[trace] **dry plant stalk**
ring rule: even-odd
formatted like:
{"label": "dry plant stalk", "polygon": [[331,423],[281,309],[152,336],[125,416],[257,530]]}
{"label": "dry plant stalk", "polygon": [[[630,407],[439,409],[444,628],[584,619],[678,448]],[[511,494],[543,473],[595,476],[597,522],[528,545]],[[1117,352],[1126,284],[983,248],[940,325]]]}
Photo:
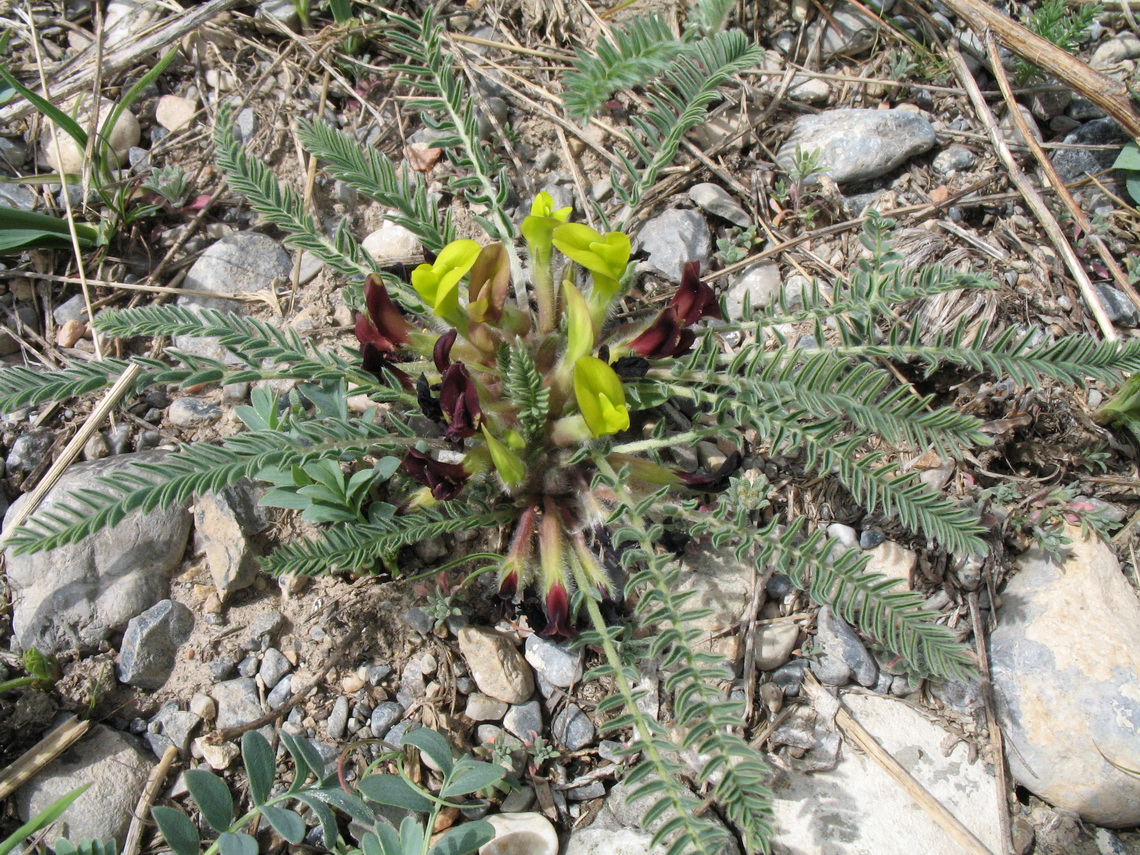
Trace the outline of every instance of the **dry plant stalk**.
{"label": "dry plant stalk", "polygon": [[90,727],[90,722],[81,720],[73,716],[50,732],[18,759],[0,772],[0,800],[5,799],[20,786],[84,735]]}
{"label": "dry plant stalk", "polygon": [[1125,84],[1096,70],[992,7],[984,0],[944,0],[945,5],[965,22],[981,39],[987,30],[992,30],[1006,48],[1076,90],[1118,121],[1133,138],[1140,138],[1140,115]]}
{"label": "dry plant stalk", "polygon": [[1039,193],[1016,162],[978,85],[955,45],[950,45],[947,50],[956,74],[966,90],[977,115],[984,124],[992,145],[1009,173],[1010,178],[1034,214],[1074,278],[1104,337],[1110,341],[1118,341],[1120,337],[1107,314],[1104,305],[1055,218]]}
{"label": "dry plant stalk", "polygon": [[1095,248],[1118,286],[1139,309],[1140,297],[1129,281],[1127,276],[1101,237],[1093,231],[1091,222],[1075,200],[1043,149],[1030,132],[1027,121],[1018,106],[1004,68],[1001,64],[996,40],[991,31],[987,31],[984,39],[993,71],[1007,105],[1010,116],[1038,163],[1046,179]]}

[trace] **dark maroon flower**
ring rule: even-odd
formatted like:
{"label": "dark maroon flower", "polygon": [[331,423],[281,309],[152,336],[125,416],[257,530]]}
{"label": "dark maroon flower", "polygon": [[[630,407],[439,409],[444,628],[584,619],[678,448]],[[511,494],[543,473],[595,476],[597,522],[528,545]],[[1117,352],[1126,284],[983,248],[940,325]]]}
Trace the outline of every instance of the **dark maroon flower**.
{"label": "dark maroon flower", "polygon": [[457,338],[458,334],[456,330],[452,329],[438,338],[433,350],[433,360],[437,369],[442,375],[448,368],[451,364],[450,356],[450,352]]}
{"label": "dark maroon flower", "polygon": [[455,363],[448,367],[443,374],[440,392],[440,403],[445,420],[448,424],[447,433],[451,439],[457,440],[472,436],[477,433],[482,422],[482,414],[476,387],[469,374],[465,364]]}
{"label": "dark maroon flower", "polygon": [[463,488],[469,476],[461,464],[450,464],[438,461],[415,449],[409,449],[402,462],[403,469],[412,479],[428,487],[436,500],[445,501],[454,498]]}
{"label": "dark maroon flower", "polygon": [[682,356],[689,352],[695,340],[695,333],[685,327],[679,318],[677,310],[670,306],[663,310],[649,327],[630,343],[630,348],[643,357],[651,359]]}
{"label": "dark maroon flower", "polygon": [[498,595],[500,599],[509,601],[515,598],[518,588],[518,576],[517,572],[509,572],[501,581]]}
{"label": "dark maroon flower", "polygon": [[407,373],[395,366],[389,357],[391,355],[370,342],[363,342],[361,347],[362,363],[363,370],[371,374],[379,380],[386,381],[388,375],[393,376],[406,390],[411,391],[415,388],[411,378]]}
{"label": "dark maroon flower", "polygon": [[407,341],[412,329],[403,318],[399,310],[391,300],[381,279],[375,275],[371,275],[365,280],[364,293],[368,316],[358,314],[355,329],[358,340],[362,346],[369,342],[383,352],[393,354]]}
{"label": "dark maroon flower", "polygon": [[569,621],[569,598],[565,587],[559,582],[555,582],[547,593],[545,608],[547,619],[547,624],[540,634],[543,638],[575,638],[578,632]]}
{"label": "dark maroon flower", "polygon": [[713,289],[699,278],[700,263],[695,260],[685,264],[679,289],[670,302],[669,306],[676,309],[678,318],[683,326],[688,327],[705,317],[723,319]]}
{"label": "dark maroon flower", "polygon": [[694,474],[690,475],[678,473],[681,480],[686,486],[703,493],[712,493],[721,492],[727,489],[731,477],[740,466],[742,462],[742,454],[738,451],[734,451],[714,473]]}

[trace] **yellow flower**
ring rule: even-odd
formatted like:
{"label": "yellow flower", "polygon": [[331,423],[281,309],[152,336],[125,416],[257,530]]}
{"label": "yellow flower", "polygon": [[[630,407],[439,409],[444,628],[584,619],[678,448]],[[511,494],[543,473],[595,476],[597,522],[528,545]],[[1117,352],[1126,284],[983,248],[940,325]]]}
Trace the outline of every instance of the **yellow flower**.
{"label": "yellow flower", "polygon": [[553,244],[561,253],[592,272],[611,280],[620,280],[625,271],[631,252],[631,242],[628,236],[620,232],[610,232],[603,235],[587,225],[576,223],[566,223],[553,230]]}
{"label": "yellow flower", "polygon": [[455,324],[459,316],[458,285],[463,276],[470,270],[482,250],[476,241],[463,239],[454,241],[443,248],[433,264],[422,264],[413,270],[411,277],[413,286],[418,294],[427,302],[437,316]]}
{"label": "yellow flower", "polygon": [[496,470],[503,481],[509,487],[516,486],[522,482],[526,475],[526,467],[522,460],[513,450],[493,436],[484,424],[482,429],[492,461]]}
{"label": "yellow flower", "polygon": [[599,437],[630,428],[630,419],[620,378],[605,361],[591,356],[582,356],[574,365],[574,392],[581,414],[593,437]]}

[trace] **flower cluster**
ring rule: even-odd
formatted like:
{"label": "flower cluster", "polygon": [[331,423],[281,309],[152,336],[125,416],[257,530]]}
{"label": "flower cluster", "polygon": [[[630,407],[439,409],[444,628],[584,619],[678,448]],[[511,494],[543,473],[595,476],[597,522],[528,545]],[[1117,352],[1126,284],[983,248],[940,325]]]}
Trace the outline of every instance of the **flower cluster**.
{"label": "flower cluster", "polygon": [[[434,314],[418,329],[394,304],[378,276],[365,282],[366,313],[357,317],[356,332],[364,368],[382,380],[415,390],[424,414],[437,423],[462,460],[448,463],[418,449],[408,450],[401,469],[422,487],[404,501],[402,512],[454,499],[477,477],[497,478],[503,500],[518,511],[510,546],[499,570],[500,598],[514,603],[531,584],[539,586],[547,614],[546,636],[572,636],[570,604],[574,578],[588,579],[604,597],[616,595],[614,584],[589,539],[603,527],[605,497],[592,491],[590,463],[569,463],[584,445],[630,429],[630,408],[623,386],[622,363],[683,356],[696,341],[693,326],[706,317],[721,317],[712,289],[699,280],[699,262],[687,263],[679,290],[651,322],[615,328],[607,322],[630,266],[631,240],[620,232],[601,233],[586,225],[568,222],[571,208],[555,209],[550,195],[540,192],[521,228],[529,253],[529,282],[522,289],[513,281],[510,251],[499,242],[484,246],[470,240],[456,240],[411,273],[411,285]],[[741,459],[737,452],[714,474],[681,474],[645,459],[611,452],[608,462],[617,469],[628,467],[635,482],[649,486],[676,485],[707,492],[723,491]],[[519,377],[506,369],[511,364],[529,369],[530,386],[520,391]]]}

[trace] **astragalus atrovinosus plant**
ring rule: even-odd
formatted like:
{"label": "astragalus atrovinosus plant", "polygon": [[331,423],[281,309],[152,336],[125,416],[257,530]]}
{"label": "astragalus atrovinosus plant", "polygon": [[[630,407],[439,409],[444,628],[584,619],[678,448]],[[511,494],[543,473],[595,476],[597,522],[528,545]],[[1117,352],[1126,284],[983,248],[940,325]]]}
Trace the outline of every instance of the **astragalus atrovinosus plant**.
{"label": "astragalus atrovinosus plant", "polygon": [[[345,228],[328,237],[318,229],[296,196],[234,140],[228,114],[221,110],[215,137],[220,167],[257,212],[286,232],[286,242],[314,253],[362,287],[353,347],[326,349],[262,321],[229,313],[160,306],[103,313],[94,323],[105,336],[215,336],[231,357],[225,362],[170,350],[166,360],[109,358],[46,373],[16,368],[0,373],[0,406],[10,409],[66,399],[112,384],[131,361],[143,365],[139,386],[296,380],[299,390],[283,401],[264,391],[240,413],[249,429],[216,445],[190,444],[162,462],[103,477],[101,485],[32,520],[9,541],[16,551],[41,550],[76,541],[138,509],[166,505],[252,477],[274,484],[271,501],[326,521],[320,536],[283,544],[263,560],[268,573],[366,572],[404,546],[445,533],[501,527],[508,549],[492,559],[503,610],[537,595],[547,636],[577,637],[600,650],[602,664],[589,675],[613,688],[599,709],[638,760],[629,776],[650,803],[646,818],[668,817],[655,834],[676,853],[715,853],[727,832],[704,818],[711,804],[739,833],[747,851],[767,851],[771,800],[763,758],[747,742],[742,709],[723,689],[732,675],[716,657],[697,649],[700,635],[676,558],[659,547],[668,525],[755,562],[762,579],[778,571],[857,627],[915,676],[962,677],[972,672],[972,655],[916,594],[865,570],[866,558],[768,506],[768,486],[755,463],[796,453],[806,471],[839,481],[863,507],[885,514],[958,557],[987,551],[978,517],[951,496],[935,494],[897,464],[898,452],[929,449],[953,458],[990,441],[976,418],[936,404],[883,367],[889,361],[934,370],[948,364],[1010,377],[1019,383],[1113,381],[1140,366],[1140,343],[1097,343],[1081,336],[1034,344],[1028,334],[959,328],[931,342],[898,325],[895,306],[951,290],[993,287],[989,279],[936,267],[908,268],[889,244],[890,222],[871,216],[862,234],[865,254],[825,298],[817,286],[794,311],[784,302],[727,319],[695,258],[664,308],[627,323],[614,317],[633,280],[629,237],[620,231],[596,231],[540,193],[522,218],[509,215],[505,180],[473,133],[475,120],[431,21],[406,27],[395,43],[410,56],[406,71],[448,137],[453,163],[466,170],[455,189],[486,205],[488,241],[456,240],[451,223],[431,202],[425,184],[321,121],[303,122],[300,137],[335,176],[386,207],[422,240],[428,259],[405,281],[376,269]],[[669,728],[639,708],[635,660],[656,659],[665,674],[675,722]],[[666,449],[705,440],[735,446],[718,471],[682,473],[663,462]],[[786,323],[813,325],[816,348],[789,348],[777,330]],[[662,411],[672,401],[694,414],[690,428],[670,435]],[[378,407],[351,417],[345,401],[366,394]],[[629,602],[633,613],[613,624],[605,619]],[[695,773],[677,758],[702,757]]]}

